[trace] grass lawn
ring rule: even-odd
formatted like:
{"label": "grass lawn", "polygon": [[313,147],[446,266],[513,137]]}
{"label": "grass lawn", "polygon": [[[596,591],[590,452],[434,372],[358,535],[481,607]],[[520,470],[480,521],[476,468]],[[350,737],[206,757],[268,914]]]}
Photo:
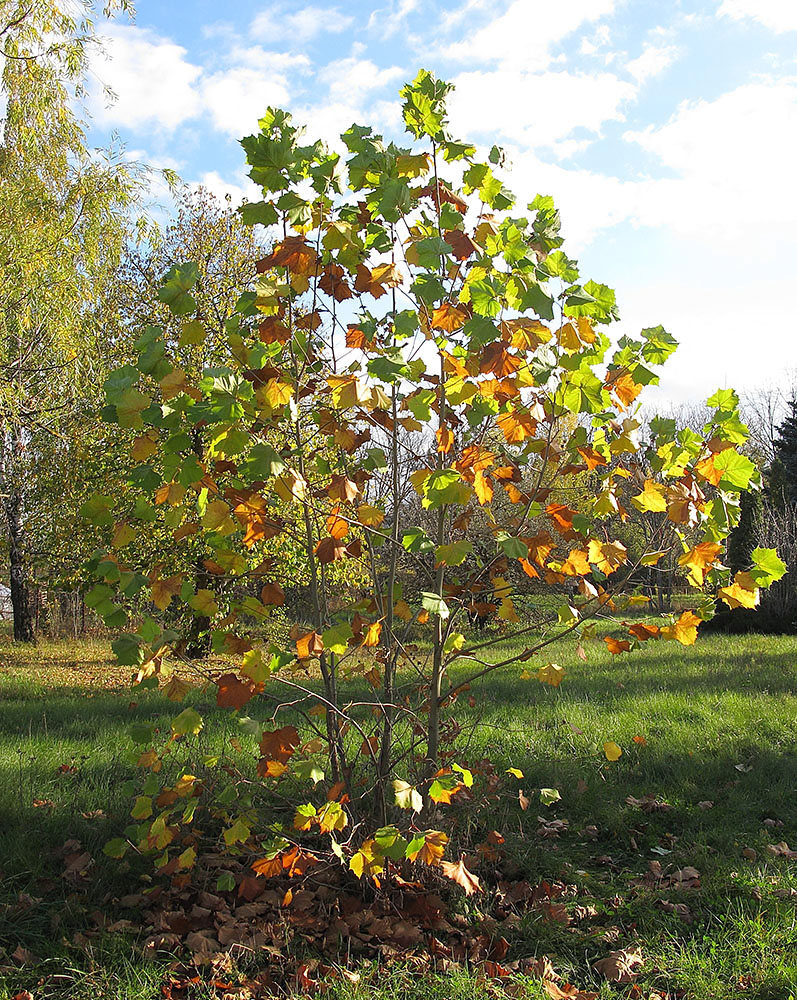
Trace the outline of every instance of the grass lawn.
{"label": "grass lawn", "polygon": [[[521,768],[528,810],[513,802],[488,810],[460,810],[456,835],[463,846],[495,827],[505,836],[505,869],[531,882],[558,880],[578,889],[566,902],[568,924],[530,912],[513,926],[507,959],[548,955],[561,978],[602,997],[786,1000],[797,997],[797,861],[775,856],[766,848],[784,841],[797,848],[797,638],[705,636],[694,648],[652,643],[630,656],[610,658],[600,642],[587,643],[588,663],[576,659],[571,645],[554,654],[568,674],[558,689],[518,678],[518,668],[491,677],[458,700],[452,711],[467,733],[457,759],[472,762],[488,756],[499,768]],[[156,693],[127,690],[127,671],[113,667],[105,643],[48,643],[23,651],[0,639],[0,1000],[26,989],[35,997],[155,999],[160,996],[166,962],[142,962],[132,933],[95,934],[99,913],[113,915],[114,901],[141,877],[101,855],[102,844],[125,825],[129,803],[120,786],[134,772],[126,760],[129,724],[173,714],[174,706]],[[501,988],[478,972],[460,971],[437,980],[398,966],[387,974],[365,966],[357,982],[333,982],[331,993],[408,1000],[456,1000],[500,995]],[[591,966],[611,950],[639,945],[644,963],[634,986],[607,984]],[[88,889],[62,878],[64,863],[52,853],[72,837],[95,859]],[[221,746],[237,730],[229,712],[207,708],[206,741]],[[569,821],[569,829],[557,838],[539,836],[539,815]],[[514,996],[548,997],[538,982],[530,979],[509,985]],[[562,799],[549,808],[539,802],[539,788],[558,788]],[[673,874],[690,866],[699,872],[699,883],[682,885]],[[613,764],[602,753],[604,741],[617,742],[624,754]],[[662,810],[625,801],[648,795],[668,805]],[[473,913],[480,897],[473,896],[464,909]],[[478,873],[489,882],[489,865]]]}

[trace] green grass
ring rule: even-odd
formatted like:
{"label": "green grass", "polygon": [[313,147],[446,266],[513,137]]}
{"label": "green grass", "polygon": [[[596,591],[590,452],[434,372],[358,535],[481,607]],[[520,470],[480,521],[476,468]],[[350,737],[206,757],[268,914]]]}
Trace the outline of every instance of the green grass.
{"label": "green grass", "polygon": [[[595,918],[568,927],[528,915],[512,931],[509,958],[548,954],[561,976],[606,998],[628,996],[629,986],[613,987],[600,980],[590,966],[612,948],[639,942],[643,950],[642,997],[654,989],[685,998],[784,1000],[797,993],[797,909],[787,890],[797,890],[797,862],[770,858],[766,845],[784,840],[797,848],[797,638],[706,636],[694,648],[652,643],[630,656],[610,658],[600,642],[587,643],[588,663],[575,659],[570,646],[551,653],[568,671],[560,689],[518,679],[518,668],[480,682],[452,708],[464,730],[457,759],[473,763],[486,756],[501,769],[512,766],[525,771],[520,785],[532,801],[525,813],[514,803],[455,811],[457,843],[467,847],[495,827],[505,835],[506,867],[517,878],[561,880],[580,889],[577,904],[594,906]],[[94,911],[113,913],[113,902],[137,876],[101,856],[102,843],[120,830],[129,804],[119,786],[133,772],[126,760],[129,723],[168,715],[174,707],[154,692],[126,692],[103,644],[46,644],[26,657],[6,642],[0,646],[0,865],[0,999],[27,987],[36,997],[149,999],[159,996],[164,966],[138,960],[131,937],[85,933]],[[365,966],[358,984],[333,985],[334,994],[393,1000],[461,999],[495,995],[492,987],[466,971],[436,982],[399,969],[387,977]],[[71,836],[96,858],[89,892],[77,892],[60,878],[61,867],[51,852]],[[638,884],[653,860],[669,871],[691,865],[701,873],[700,889],[659,889]],[[205,733],[208,748],[222,745],[234,729],[230,714],[210,708]],[[537,815],[569,819],[570,831],[558,840],[539,838]],[[646,814],[624,800],[659,795],[672,809]],[[687,904],[693,919],[689,925],[656,904],[662,899]],[[9,956],[21,944],[44,962],[19,968]],[[538,802],[539,787],[557,787],[562,800],[549,810]],[[601,747],[611,739],[624,749],[619,762],[608,763]],[[541,986],[529,980],[527,996],[543,997]],[[20,892],[40,900],[32,905],[20,904]],[[754,862],[741,855],[745,847],[758,852]],[[767,828],[764,819],[778,820],[783,827]],[[596,840],[582,832],[597,826]]]}

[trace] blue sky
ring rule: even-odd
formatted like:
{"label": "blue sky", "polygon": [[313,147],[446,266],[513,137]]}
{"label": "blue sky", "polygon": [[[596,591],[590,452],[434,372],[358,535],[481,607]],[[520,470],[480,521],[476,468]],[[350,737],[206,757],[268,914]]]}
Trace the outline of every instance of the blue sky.
{"label": "blue sky", "polygon": [[[751,388],[769,382],[785,384],[797,361],[792,295],[797,278],[797,0],[386,0],[381,4],[290,4],[237,0],[221,6],[216,0],[139,0],[137,22],[102,25],[107,51],[93,59],[89,104],[96,143],[115,130],[139,157],[237,199],[257,196],[246,178],[238,137],[256,131],[257,119],[268,104],[289,108],[312,137],[330,142],[355,120],[403,142],[397,89],[422,66],[457,84],[450,106],[453,131],[462,139],[505,146],[512,168],[506,179],[522,206],[538,192],[553,195],[562,213],[566,250],[580,258],[583,274],[615,286],[626,333],[661,322],[682,342],[657,391],[660,404],[705,396],[720,384]],[[100,83],[111,86],[118,100],[108,105]]]}

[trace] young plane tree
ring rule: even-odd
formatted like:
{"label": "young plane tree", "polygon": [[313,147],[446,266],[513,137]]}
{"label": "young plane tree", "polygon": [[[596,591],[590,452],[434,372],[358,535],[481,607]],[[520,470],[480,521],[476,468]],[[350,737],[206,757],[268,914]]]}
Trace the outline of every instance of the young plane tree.
{"label": "young plane tree", "polygon": [[[737,450],[746,437],[732,390],[714,394],[705,433],[681,432],[661,421],[648,444],[639,440],[638,398],[677,345],[660,325],[612,345],[605,329],[617,316],[614,292],[593,280],[582,281],[576,262],[566,255],[553,199],[539,196],[521,212],[497,171],[499,149],[482,162],[473,146],[450,136],[444,103],[450,87],[423,70],[402,90],[404,122],[414,145],[402,148],[357,125],[343,134],[345,158],[304,141],[287,112],[270,109],[242,146],[263,200],[242,207],[244,220],[268,227],[275,245],[259,262],[256,289],[240,297],[226,328],[231,360],[197,374],[177,364],[178,339],[207,335],[193,294],[203,275],[194,261],[174,268],[160,292],[173,318],[140,336],[138,363],[115,372],[107,384],[107,416],[133,432],[141,462],[131,478],[146,497],[96,496],[87,512],[112,540],[93,557],[99,581],[89,598],[109,622],[128,626],[113,644],[120,662],[177,700],[187,694],[185,643],[163,617],[176,604],[209,621],[212,647],[228,665],[198,667],[222,706],[237,711],[263,700],[272,722],[244,721],[254,775],[235,753],[203,764],[191,748],[205,721],[193,706],[178,712],[167,734],[137,726],[135,759],[146,776],[133,805],[133,824],[107,851],[152,850],[165,873],[192,867],[201,845],[189,832],[202,811],[228,850],[248,856],[256,873],[304,870],[321,851],[319,834],[356,876],[378,876],[407,861],[440,864],[449,834],[431,825],[438,809],[483,779],[461,756],[452,705],[479,680],[501,669],[557,686],[565,671],[545,653],[552,643],[599,641],[618,656],[647,641],[693,642],[717,600],[750,606],[784,568],[773,551],[756,550],[751,565],[731,576],[722,563],[724,539],[738,518],[740,493],[758,484],[757,468]],[[624,585],[638,565],[653,565],[673,547],[696,592],[693,608],[659,622],[624,622]],[[144,520],[167,524],[178,538],[201,538],[214,587],[203,587],[165,560],[142,566],[127,561],[124,549]],[[295,622],[289,640],[269,635],[269,616],[284,603],[285,580],[276,573],[270,548],[285,537],[302,552],[309,613]],[[516,571],[559,595],[540,623],[519,616],[511,578]],[[607,527],[633,507],[651,516],[649,546],[635,561]],[[598,486],[581,510],[570,508],[564,487],[579,470],[598,475]],[[472,636],[467,617],[475,607],[504,624],[503,631]],[[342,592],[336,572],[351,565],[365,576],[357,593]],[[469,527],[475,516],[489,527],[489,545],[473,543]],[[397,501],[408,476],[424,514]],[[295,806],[287,825],[273,827],[275,802]],[[150,601],[144,617],[128,617],[129,602]]]}

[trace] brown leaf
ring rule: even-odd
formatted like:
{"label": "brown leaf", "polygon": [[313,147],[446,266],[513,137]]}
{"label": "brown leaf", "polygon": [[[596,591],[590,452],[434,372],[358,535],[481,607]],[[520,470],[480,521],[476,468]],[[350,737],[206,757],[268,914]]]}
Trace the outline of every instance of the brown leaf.
{"label": "brown leaf", "polygon": [[16,949],[12,952],[10,957],[19,964],[26,965],[32,965],[37,964],[41,961],[34,953],[20,945],[18,945]]}
{"label": "brown leaf", "polygon": [[227,673],[216,678],[217,689],[217,706],[239,710],[250,701],[256,692],[255,685],[250,681],[242,682],[235,673]]}
{"label": "brown leaf", "polygon": [[461,857],[458,863],[445,861],[441,861],[440,866],[444,875],[461,886],[467,896],[483,891],[478,878],[466,868],[463,860]]}
{"label": "brown leaf", "polygon": [[594,963],[593,968],[601,975],[609,981],[623,984],[633,982],[639,973],[636,968],[642,965],[643,960],[639,946],[633,948],[615,951],[605,958]]}
{"label": "brown leaf", "polygon": [[273,731],[264,731],[260,743],[260,751],[263,757],[269,760],[275,760],[285,764],[290,759],[300,742],[298,731],[295,727],[289,725]]}
{"label": "brown leaf", "polygon": [[568,983],[564,983],[560,988],[554,981],[544,980],[543,985],[544,988],[552,1000],[597,1000],[599,994],[596,992],[583,991]]}
{"label": "brown leaf", "polygon": [[774,857],[778,858],[797,859],[797,850],[791,850],[786,842],[784,841],[774,845],[767,845],[766,849],[767,853]]}

